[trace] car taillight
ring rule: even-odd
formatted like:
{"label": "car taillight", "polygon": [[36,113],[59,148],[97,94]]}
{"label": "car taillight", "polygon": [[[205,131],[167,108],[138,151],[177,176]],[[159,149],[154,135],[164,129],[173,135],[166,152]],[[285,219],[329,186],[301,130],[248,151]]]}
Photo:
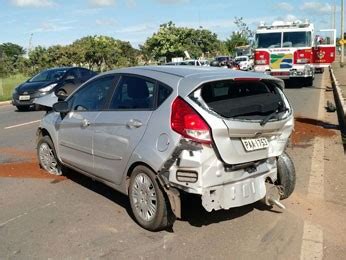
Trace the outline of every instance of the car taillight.
{"label": "car taillight", "polygon": [[191,139],[197,142],[208,144],[212,144],[210,129],[208,125],[198,113],[187,103],[181,98],[177,97],[174,101],[172,105],[171,118],[171,128],[176,132],[180,134],[184,137]]}
{"label": "car taillight", "polygon": [[301,50],[298,50],[294,52],[294,63],[297,64],[306,64],[310,63],[311,55],[311,50],[309,49],[305,49]]}

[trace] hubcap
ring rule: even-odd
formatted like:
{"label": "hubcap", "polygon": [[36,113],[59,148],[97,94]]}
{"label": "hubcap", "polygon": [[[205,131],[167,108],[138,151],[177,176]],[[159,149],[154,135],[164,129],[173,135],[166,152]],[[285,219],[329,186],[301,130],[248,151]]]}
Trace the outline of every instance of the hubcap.
{"label": "hubcap", "polygon": [[47,143],[42,143],[39,148],[39,156],[40,162],[43,168],[50,173],[56,175],[61,175],[61,172],[56,159],[52,150]]}
{"label": "hubcap", "polygon": [[132,188],[131,194],[134,206],[137,213],[143,220],[147,221],[151,221],[155,217],[157,209],[157,198],[154,185],[151,180],[147,175],[143,173],[139,173],[135,178]]}

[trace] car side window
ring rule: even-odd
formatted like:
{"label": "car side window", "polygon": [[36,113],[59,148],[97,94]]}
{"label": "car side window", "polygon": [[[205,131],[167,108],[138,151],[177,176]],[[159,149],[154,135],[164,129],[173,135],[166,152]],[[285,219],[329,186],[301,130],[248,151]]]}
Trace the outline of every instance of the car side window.
{"label": "car side window", "polygon": [[97,111],[103,109],[108,97],[112,92],[114,80],[114,75],[109,75],[111,76],[107,76],[100,78],[98,78],[90,82],[72,96],[70,100],[71,100],[72,104],[71,106],[72,110],[77,111]]}
{"label": "car side window", "polygon": [[157,106],[160,106],[169,96],[172,93],[172,89],[169,87],[165,86],[161,84],[159,84],[158,89],[159,87],[158,92],[158,102]]}
{"label": "car side window", "polygon": [[154,108],[154,103],[155,83],[149,80],[144,79],[139,77],[129,76],[122,76],[113,96],[109,108],[110,110],[133,109],[142,109],[146,110]]}
{"label": "car side window", "polygon": [[95,75],[92,71],[82,68],[79,69],[79,70],[81,77],[81,78],[83,82],[88,80],[90,78],[94,76]]}

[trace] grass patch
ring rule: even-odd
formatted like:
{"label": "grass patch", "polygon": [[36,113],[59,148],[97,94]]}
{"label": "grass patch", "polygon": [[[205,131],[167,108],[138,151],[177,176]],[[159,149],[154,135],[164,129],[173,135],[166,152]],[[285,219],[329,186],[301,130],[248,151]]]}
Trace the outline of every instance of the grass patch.
{"label": "grass patch", "polygon": [[13,89],[21,83],[27,80],[29,78],[26,76],[21,74],[17,74],[12,76],[3,78],[1,76],[0,79],[0,101],[4,101],[11,100],[12,96],[12,93]]}

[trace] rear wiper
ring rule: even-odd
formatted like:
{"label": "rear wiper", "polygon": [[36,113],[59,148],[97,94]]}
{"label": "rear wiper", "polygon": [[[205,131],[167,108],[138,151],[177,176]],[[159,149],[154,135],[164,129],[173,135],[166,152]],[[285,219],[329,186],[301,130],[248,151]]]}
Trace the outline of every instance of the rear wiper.
{"label": "rear wiper", "polygon": [[260,125],[263,126],[271,119],[275,117],[278,113],[280,113],[288,111],[288,109],[287,108],[283,110],[278,112],[276,111],[273,112],[267,116],[261,121]]}

